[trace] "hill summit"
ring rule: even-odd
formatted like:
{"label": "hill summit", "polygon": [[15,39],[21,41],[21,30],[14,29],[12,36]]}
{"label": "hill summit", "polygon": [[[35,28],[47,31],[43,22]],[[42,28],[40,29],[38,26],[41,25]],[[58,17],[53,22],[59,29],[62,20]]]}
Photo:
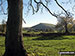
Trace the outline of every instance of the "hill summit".
{"label": "hill summit", "polygon": [[37,30],[50,30],[48,29],[53,30],[55,29],[55,25],[46,23],[42,23],[38,24],[30,28]]}

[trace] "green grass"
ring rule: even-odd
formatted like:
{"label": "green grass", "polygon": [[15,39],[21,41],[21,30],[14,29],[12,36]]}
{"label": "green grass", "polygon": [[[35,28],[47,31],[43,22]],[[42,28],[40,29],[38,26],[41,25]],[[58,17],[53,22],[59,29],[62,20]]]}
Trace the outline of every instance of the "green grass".
{"label": "green grass", "polygon": [[5,50],[5,46],[4,41],[5,43],[5,38],[1,36],[0,37],[0,56],[2,56],[2,54],[3,54]]}
{"label": "green grass", "polygon": [[[26,49],[28,54],[31,56],[60,56],[58,52],[61,51],[75,51],[75,36],[62,36],[60,37],[64,39],[58,40],[60,39],[52,40],[48,39],[50,40],[47,39],[46,41],[45,39],[41,40],[40,39],[38,40],[36,39],[40,37],[25,37],[23,38],[24,44],[25,49]],[[3,49],[5,49],[4,44],[4,39],[5,41],[4,37],[0,37],[0,56],[2,56],[2,54],[3,54],[5,50]],[[66,56],[72,56],[70,55],[63,55]],[[34,39],[34,40],[33,41],[33,39]]]}

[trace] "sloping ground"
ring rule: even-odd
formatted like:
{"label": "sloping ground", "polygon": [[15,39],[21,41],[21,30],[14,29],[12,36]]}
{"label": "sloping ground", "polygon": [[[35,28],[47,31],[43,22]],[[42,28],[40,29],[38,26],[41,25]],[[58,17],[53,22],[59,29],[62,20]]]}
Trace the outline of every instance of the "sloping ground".
{"label": "sloping ground", "polygon": [[30,28],[35,29],[39,29],[37,30],[43,29],[41,30],[49,29],[54,30],[55,29],[55,25],[46,23],[41,23],[37,25],[36,25]]}

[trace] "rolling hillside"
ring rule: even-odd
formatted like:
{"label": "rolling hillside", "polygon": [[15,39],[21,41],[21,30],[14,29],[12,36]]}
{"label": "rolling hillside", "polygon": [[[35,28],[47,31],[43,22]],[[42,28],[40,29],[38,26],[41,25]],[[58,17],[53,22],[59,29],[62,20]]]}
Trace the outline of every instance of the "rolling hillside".
{"label": "rolling hillside", "polygon": [[32,27],[31,28],[31,29],[38,30],[55,30],[55,25],[46,23],[41,23],[36,25]]}

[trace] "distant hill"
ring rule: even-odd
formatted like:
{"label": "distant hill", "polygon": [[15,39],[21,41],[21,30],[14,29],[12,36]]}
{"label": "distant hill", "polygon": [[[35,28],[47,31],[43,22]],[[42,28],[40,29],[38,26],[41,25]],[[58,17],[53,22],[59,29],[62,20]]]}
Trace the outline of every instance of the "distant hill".
{"label": "distant hill", "polygon": [[29,30],[31,28],[29,27],[24,27],[21,29],[25,30]]}
{"label": "distant hill", "polygon": [[38,30],[54,30],[55,29],[55,25],[46,23],[41,23],[36,25],[32,27],[31,28],[31,29]]}

